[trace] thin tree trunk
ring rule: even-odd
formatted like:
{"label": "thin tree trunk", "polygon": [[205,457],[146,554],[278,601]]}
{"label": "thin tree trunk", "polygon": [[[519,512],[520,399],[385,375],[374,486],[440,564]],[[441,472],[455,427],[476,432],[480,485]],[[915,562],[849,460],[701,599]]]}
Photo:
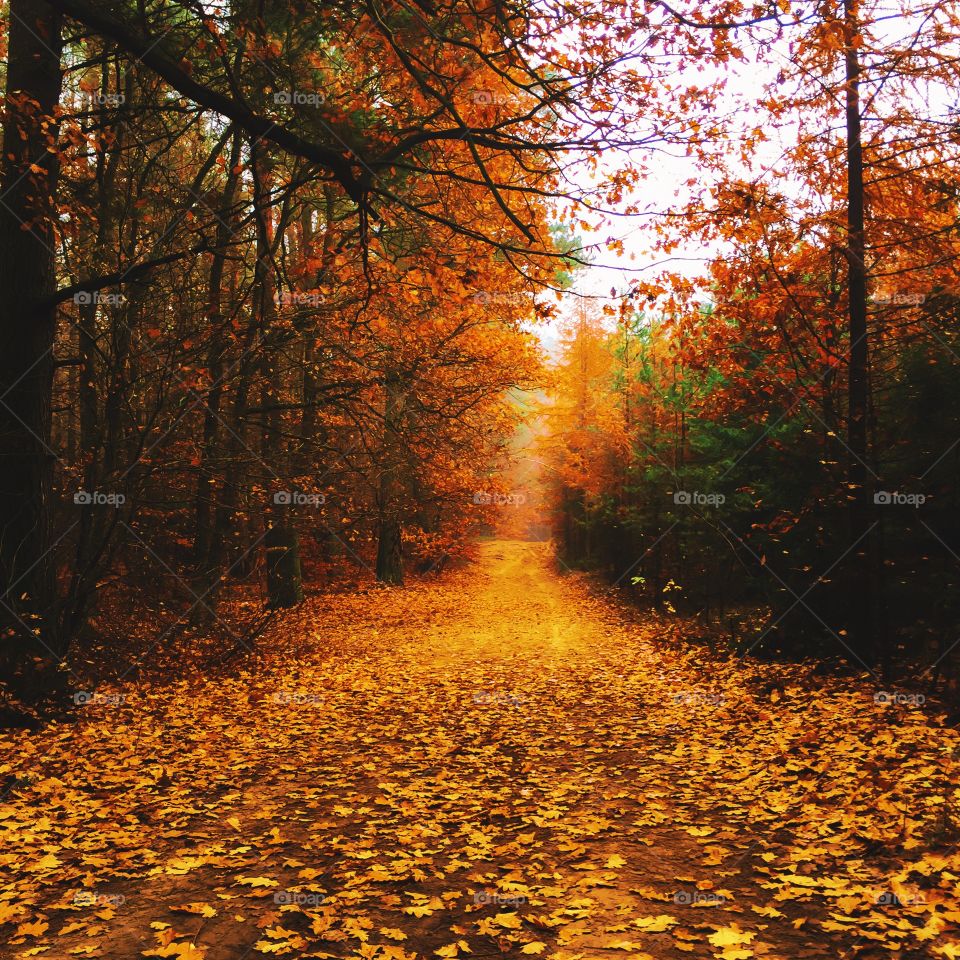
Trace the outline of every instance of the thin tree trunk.
{"label": "thin tree trunk", "polygon": [[872,619],[872,564],[869,553],[873,545],[869,534],[871,522],[868,482],[868,414],[869,406],[867,302],[867,282],[865,256],[864,178],[860,105],[860,65],[857,44],[860,35],[857,0],[844,0],[847,160],[847,229],[848,235],[847,270],[849,325],[848,388],[848,482],[850,493],[849,516],[850,538],[846,560],[849,612],[848,634],[854,650],[865,658],[873,655]]}
{"label": "thin tree trunk", "polygon": [[[289,471],[284,469],[284,442],[281,435],[282,426],[283,350],[269,348],[264,351],[263,378],[261,401],[266,413],[261,435],[261,456],[264,467],[273,474],[273,478],[267,477],[264,486],[275,490],[263,510],[266,533],[268,607],[274,608],[295,606],[303,600],[298,534],[291,517],[293,490],[287,490],[285,498],[277,497],[274,479],[289,477]],[[255,270],[255,285],[261,329],[265,339],[277,326],[276,281],[271,261],[275,238],[273,212],[269,205],[270,173],[269,160],[262,144],[254,141],[251,145],[255,207],[258,211],[257,224],[257,252]]]}
{"label": "thin tree trunk", "polygon": [[400,477],[400,430],[404,401],[402,384],[397,374],[391,372],[386,377],[385,398],[383,468],[380,475],[378,533],[378,548],[376,566],[376,578],[382,582],[402,585],[404,580],[402,553],[402,521],[399,513]]}
{"label": "thin tree trunk", "polygon": [[[98,302],[91,294],[88,301],[77,306],[80,367],[79,390],[80,444],[84,460],[83,490],[90,492],[101,489],[101,481],[112,473],[111,459],[116,455],[105,432],[108,417],[100,408],[99,398],[102,391],[109,398],[115,394],[117,384],[115,379],[108,388],[103,381],[104,372],[98,347]],[[88,503],[81,508],[73,569],[64,619],[67,635],[72,638],[78,635],[85,622],[94,587],[99,577],[96,560],[102,557],[106,544],[105,527],[117,520],[101,507]],[[96,169],[97,201],[96,234],[93,243],[92,263],[96,269],[108,269],[111,250],[117,242],[113,207],[117,174],[127,126],[121,122],[115,128],[112,149],[98,152]],[[117,315],[126,316],[126,310],[113,313],[108,325],[118,342]],[[132,75],[127,72],[124,84],[125,102],[129,102],[133,90]],[[101,93],[108,94],[108,62],[105,58],[102,74]],[[115,417],[119,414],[118,397],[107,401]],[[129,349],[129,329],[121,338]],[[114,364],[124,364],[114,352]]]}
{"label": "thin tree trunk", "polygon": [[[214,526],[215,474],[221,460],[221,409],[224,390],[224,359],[227,348],[222,288],[228,247],[235,220],[232,209],[236,196],[239,177],[238,168],[241,156],[241,135],[235,132],[230,154],[220,213],[217,219],[216,244],[209,273],[207,315],[211,337],[207,355],[208,372],[211,384],[204,405],[203,441],[201,446],[195,509],[194,561],[197,572],[197,593],[202,597],[213,594],[221,572],[219,562],[213,563],[212,542],[215,532]],[[195,616],[201,618],[209,606],[205,603],[195,607]]]}

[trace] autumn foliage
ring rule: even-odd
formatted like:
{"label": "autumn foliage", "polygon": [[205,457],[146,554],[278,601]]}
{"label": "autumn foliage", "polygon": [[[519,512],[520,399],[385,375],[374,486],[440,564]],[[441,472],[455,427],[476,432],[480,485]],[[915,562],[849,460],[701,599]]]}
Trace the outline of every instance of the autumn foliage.
{"label": "autumn foliage", "polygon": [[[944,61],[940,46],[955,36],[956,12],[950,4],[895,15],[879,4],[822,5],[787,23],[776,11],[754,29],[727,32],[715,51],[702,49],[705,31],[691,22],[681,31],[718,78],[705,92],[686,152],[701,174],[655,221],[653,247],[667,257],[698,249],[713,251],[701,275],[673,266],[623,287],[615,310],[580,323],[561,363],[565,374],[557,405],[557,459],[565,465],[556,494],[569,562],[601,565],[646,600],[696,613],[742,650],[840,656],[860,668],[910,662],[928,684],[943,678],[955,689],[956,501],[957,392],[953,386],[958,312],[956,221],[954,63]],[[608,450],[607,469],[593,463],[571,473],[587,416],[593,458]],[[739,60],[768,81],[747,83]]]}
{"label": "autumn foliage", "polygon": [[484,957],[919,960],[960,958],[958,740],[960,693],[960,236],[960,4],[877,0],[672,3],[661,0],[0,0],[0,957],[240,959],[253,955],[378,960]]}

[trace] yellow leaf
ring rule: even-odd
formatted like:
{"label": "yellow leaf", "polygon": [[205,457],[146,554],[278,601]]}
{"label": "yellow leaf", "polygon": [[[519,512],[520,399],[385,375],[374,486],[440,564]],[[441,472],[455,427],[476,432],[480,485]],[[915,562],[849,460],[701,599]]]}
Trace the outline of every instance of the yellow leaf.
{"label": "yellow leaf", "polygon": [[709,942],[716,947],[727,947],[738,946],[749,943],[757,935],[753,932],[743,930],[735,923],[731,925],[719,928],[712,934],[708,936]]}
{"label": "yellow leaf", "polygon": [[176,960],[205,960],[206,952],[206,947],[197,947],[194,943],[185,942],[173,943],[148,951],[143,951],[142,956],[168,958],[176,958]]}
{"label": "yellow leaf", "polygon": [[547,946],[547,944],[542,941],[534,941],[527,944],[520,950],[524,954],[538,954],[543,953]]}
{"label": "yellow leaf", "polygon": [[418,918],[431,915],[433,912],[432,908],[426,904],[415,904],[403,908],[403,912]]}
{"label": "yellow leaf", "polygon": [[671,926],[676,925],[678,921],[673,917],[669,915],[659,915],[655,917],[647,917],[639,918],[633,921],[634,925],[640,929],[649,932],[662,932],[666,930]]}
{"label": "yellow leaf", "polygon": [[624,867],[627,863],[620,855],[614,854],[608,858],[605,864],[605,868],[615,869]]}
{"label": "yellow leaf", "polygon": [[216,909],[209,904],[202,902],[197,902],[178,906],[169,906],[170,911],[181,913],[187,913],[201,916],[206,918],[210,918],[217,915]]}
{"label": "yellow leaf", "polygon": [[403,950],[402,948],[390,945],[381,945],[378,947],[371,945],[380,952],[377,955],[377,960],[417,960],[417,954],[411,953]]}
{"label": "yellow leaf", "polygon": [[821,882],[815,878],[809,877],[803,875],[787,874],[776,875],[775,879],[781,882],[788,883],[795,886],[812,887],[820,886]]}
{"label": "yellow leaf", "polygon": [[21,912],[19,907],[6,903],[0,903],[0,924],[9,922]]}
{"label": "yellow leaf", "polygon": [[240,878],[235,882],[240,885],[245,885],[253,887],[273,887],[279,885],[278,881],[270,878],[260,877],[251,877],[249,878]]}

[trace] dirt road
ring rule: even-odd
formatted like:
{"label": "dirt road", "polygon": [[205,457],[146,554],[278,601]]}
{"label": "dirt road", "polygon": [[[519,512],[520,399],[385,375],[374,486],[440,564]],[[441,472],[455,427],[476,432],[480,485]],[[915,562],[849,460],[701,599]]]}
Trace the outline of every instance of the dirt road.
{"label": "dirt road", "polygon": [[237,675],[153,689],[119,688],[89,705],[77,725],[4,738],[8,775],[19,779],[1,803],[0,957],[144,956],[238,960],[261,955],[412,960],[416,957],[719,958],[723,960],[874,957],[954,956],[957,908],[951,887],[958,854],[925,838],[919,791],[939,782],[928,757],[957,747],[953,731],[933,730],[924,715],[900,716],[897,743],[885,741],[890,717],[857,687],[812,691],[798,674],[722,662],[669,639],[662,624],[632,620],[573,576],[559,573],[544,544],[491,541],[472,566],[428,584],[310,600],[260,640],[264,661]]}

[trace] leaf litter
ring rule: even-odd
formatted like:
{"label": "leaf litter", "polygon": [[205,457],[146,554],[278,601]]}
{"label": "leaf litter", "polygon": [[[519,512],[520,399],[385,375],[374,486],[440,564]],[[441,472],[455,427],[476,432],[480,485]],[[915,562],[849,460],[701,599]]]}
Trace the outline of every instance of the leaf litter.
{"label": "leaf litter", "polygon": [[873,680],[815,677],[809,665],[771,665],[730,658],[682,642],[684,623],[624,610],[579,576],[559,573],[542,544],[491,540],[471,568],[410,587],[314,598],[282,617],[258,643],[256,654],[231,676],[121,687],[82,710],[77,723],[1,735],[8,787],[0,803],[0,955],[14,957],[167,957],[196,960],[260,956],[413,960],[432,957],[657,958],[959,957],[960,863],[956,842],[958,735],[930,711],[877,696]]}

